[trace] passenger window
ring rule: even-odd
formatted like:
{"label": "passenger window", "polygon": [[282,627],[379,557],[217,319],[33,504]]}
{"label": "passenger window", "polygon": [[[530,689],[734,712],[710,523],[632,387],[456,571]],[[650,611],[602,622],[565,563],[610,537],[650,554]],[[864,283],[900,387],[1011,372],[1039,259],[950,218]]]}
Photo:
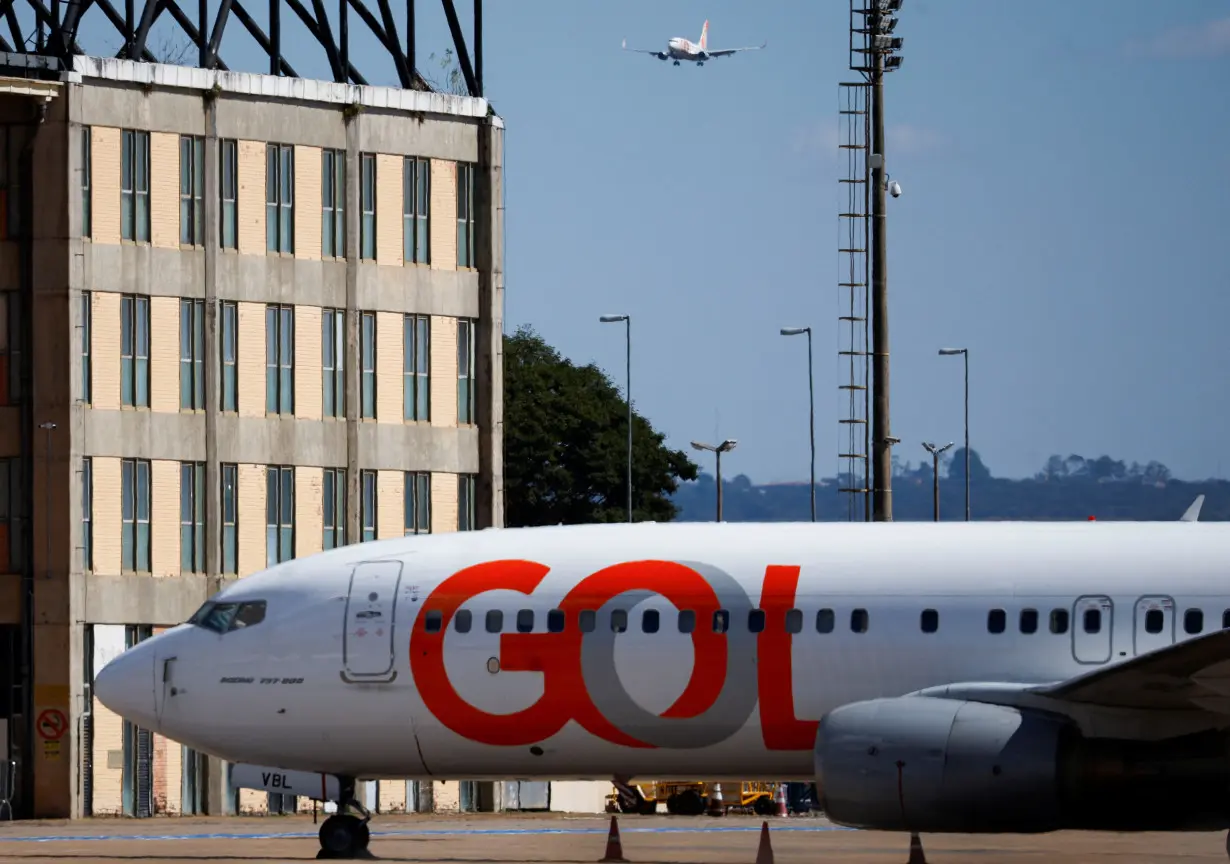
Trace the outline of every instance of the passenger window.
{"label": "passenger window", "polygon": [[533,631],[534,623],[534,614],[533,610],[524,609],[518,611],[516,619],[516,628],[519,633],[529,633]]}
{"label": "passenger window", "polygon": [[646,633],[657,633],[660,625],[660,616],[657,610],[650,609],[643,612],[642,619],[642,630]]}
{"label": "passenger window", "polygon": [[461,633],[466,633],[470,632],[472,625],[472,613],[468,610],[462,609],[455,613],[453,618],[455,631]]}
{"label": "passenger window", "polygon": [[425,631],[429,633],[435,633],[440,632],[442,625],[442,612],[439,610],[428,610],[425,612],[424,625]]}
{"label": "passenger window", "polygon": [[628,627],[628,619],[626,610],[618,609],[611,612],[611,628],[613,632],[620,633],[626,632]]}
{"label": "passenger window", "polygon": [[1034,609],[1024,609],[1020,611],[1019,620],[1019,628],[1021,633],[1026,634],[1032,634],[1036,632],[1038,627],[1038,612]]}
{"label": "passenger window", "polygon": [[1069,623],[1069,614],[1066,609],[1058,608],[1051,611],[1050,616],[1050,630],[1052,634],[1064,634],[1068,631]]}
{"label": "passenger window", "polygon": [[924,609],[920,616],[920,626],[923,633],[935,633],[938,628],[938,611],[934,609]]}
{"label": "passenger window", "polygon": [[266,605],[265,601],[253,601],[240,604],[230,626],[231,630],[241,629],[261,623],[265,617]]}
{"label": "passenger window", "polygon": [[852,632],[859,633],[863,633],[867,631],[869,623],[869,618],[867,610],[863,609],[856,609],[851,612],[850,624]]}
{"label": "passenger window", "polygon": [[548,612],[547,625],[548,632],[553,633],[559,633],[564,631],[566,620],[564,611],[561,609],[553,609]]}
{"label": "passenger window", "polygon": [[1006,628],[1006,612],[1002,609],[993,609],[988,612],[987,625],[988,632],[995,634],[1001,634],[1005,632]]}
{"label": "passenger window", "polygon": [[816,623],[816,629],[818,633],[825,634],[830,633],[834,630],[835,624],[835,615],[833,609],[821,609],[817,612]]}
{"label": "passenger window", "polygon": [[797,609],[791,609],[786,612],[785,627],[787,632],[793,634],[797,634],[801,632],[803,624],[803,614],[801,610]]}
{"label": "passenger window", "polygon": [[680,633],[691,633],[695,630],[696,620],[696,613],[692,610],[680,610],[678,620],[678,628]]}
{"label": "passenger window", "polygon": [[748,615],[748,628],[751,633],[761,633],[765,628],[765,624],[766,618],[764,610],[758,609],[751,609]]}
{"label": "passenger window", "polygon": [[489,610],[486,615],[486,631],[489,633],[501,633],[503,625],[503,613],[499,610]]}
{"label": "passenger window", "polygon": [[726,610],[716,610],[713,615],[713,631],[716,633],[726,633],[729,628],[729,612]]}
{"label": "passenger window", "polygon": [[596,610],[582,610],[579,614],[578,620],[579,630],[584,633],[594,632],[596,629]]}
{"label": "passenger window", "polygon": [[1094,634],[1100,632],[1101,626],[1101,611],[1098,609],[1086,609],[1083,614],[1083,625],[1085,633]]}
{"label": "passenger window", "polygon": [[1164,613],[1159,609],[1151,609],[1146,612],[1145,619],[1145,628],[1147,633],[1154,634],[1158,634],[1162,632],[1164,625]]}
{"label": "passenger window", "polygon": [[1202,610],[1198,609],[1189,609],[1185,611],[1184,622],[1185,633],[1193,635],[1202,632],[1204,623]]}

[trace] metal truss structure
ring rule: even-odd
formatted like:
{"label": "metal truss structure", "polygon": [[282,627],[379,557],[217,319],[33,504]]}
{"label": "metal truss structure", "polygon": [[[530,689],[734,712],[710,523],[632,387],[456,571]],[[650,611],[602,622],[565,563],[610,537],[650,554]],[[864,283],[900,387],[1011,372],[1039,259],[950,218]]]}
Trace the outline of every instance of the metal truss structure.
{"label": "metal truss structure", "polygon": [[[136,0],[125,0],[122,14],[110,0],[50,0],[50,9],[43,0],[0,0],[0,15],[8,25],[12,43],[0,32],[0,51],[28,57],[26,65],[50,69],[63,68],[73,55],[84,54],[76,39],[83,16],[93,5],[99,8],[124,40],[117,57],[157,63],[146,44],[151,28],[164,13],[170,16],[198,48],[197,68],[228,70],[220,55],[224,33],[233,14],[269,57],[269,74],[300,78],[283,54],[281,18],[284,7],[296,16],[326,52],[334,82],[364,85],[369,82],[349,58],[349,14],[352,9],[391,55],[402,89],[432,89],[416,69],[415,36],[415,0],[405,0],[405,40],[402,44],[390,0],[376,0],[376,14],[361,0],[338,0],[337,31],[335,36],[323,0],[269,0],[269,34],[263,32],[241,0],[222,0],[211,21],[208,0],[198,0],[195,22],[178,0],[144,0],[139,11]],[[453,0],[440,0],[450,29],[457,60],[470,96],[483,96],[482,0],[474,0],[473,55],[469,52]],[[32,49],[22,33],[15,6],[20,1],[32,10],[37,30]]]}

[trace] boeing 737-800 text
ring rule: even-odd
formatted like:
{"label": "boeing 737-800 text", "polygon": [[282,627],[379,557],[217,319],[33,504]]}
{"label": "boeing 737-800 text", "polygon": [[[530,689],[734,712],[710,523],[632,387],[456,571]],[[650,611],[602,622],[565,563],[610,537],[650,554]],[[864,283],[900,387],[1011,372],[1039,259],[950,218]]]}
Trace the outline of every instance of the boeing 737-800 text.
{"label": "boeing 737-800 text", "polygon": [[513,529],[417,536],[355,544],[279,565],[231,584],[182,624],[123,653],[98,673],[94,691],[105,705],[136,724],[235,764],[236,784],[260,787],[273,772],[288,791],[340,803],[320,832],[325,852],[346,857],[367,847],[367,813],[354,799],[355,779],[668,778],[815,780],[826,816],[844,825],[911,832],[1039,832],[1059,829],[1208,830],[1230,828],[1230,609],[1230,525],[1173,523],[634,524]]}
{"label": "boeing 737-800 text", "polygon": [[699,68],[709,59],[730,56],[743,51],[758,50],[765,48],[768,41],[759,46],[709,50],[707,40],[709,22],[705,20],[698,43],[693,43],[684,37],[673,37],[668,40],[666,50],[652,49],[628,49],[625,38],[622,45],[623,49],[654,56],[661,60],[671,60],[676,67],[683,61],[695,63]]}

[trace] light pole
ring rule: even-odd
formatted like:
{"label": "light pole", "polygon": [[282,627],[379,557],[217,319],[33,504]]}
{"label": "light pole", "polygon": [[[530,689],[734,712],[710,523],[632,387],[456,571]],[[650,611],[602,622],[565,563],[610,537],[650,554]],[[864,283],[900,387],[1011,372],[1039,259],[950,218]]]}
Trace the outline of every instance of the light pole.
{"label": "light pole", "polygon": [[782,336],[807,335],[808,353],[809,409],[810,463],[810,497],[811,521],[816,522],[815,467],[814,412],[814,393],[812,347],[812,331],[810,327],[800,328],[782,328],[780,332]]}
{"label": "light pole", "polygon": [[923,442],[924,448],[933,455],[933,499],[934,521],[939,522],[939,482],[938,471],[940,455],[953,446],[952,442],[938,448],[933,444],[927,442]]}
{"label": "light pole", "polygon": [[50,421],[39,424],[39,428],[46,432],[45,456],[44,460],[45,466],[45,502],[44,525],[46,550],[45,551],[46,560],[45,564],[46,572],[46,577],[50,582],[51,576],[51,536],[50,523],[51,519],[50,506],[51,501],[50,497],[51,481],[50,475],[51,445],[51,432],[57,427],[55,423]]}
{"label": "light pole", "polygon": [[726,439],[719,446],[696,441],[691,441],[691,446],[698,451],[707,451],[716,453],[717,508],[717,521],[722,522],[722,510],[723,498],[721,468],[721,454],[733,450],[737,445],[737,441],[733,439]]}
{"label": "light pole", "polygon": [[970,521],[970,474],[969,470],[970,462],[969,435],[969,352],[968,348],[945,348],[938,351],[941,356],[947,356],[962,355],[964,359],[964,429],[965,439],[964,443],[965,491],[965,521]]}
{"label": "light pole", "polygon": [[633,521],[632,473],[633,459],[633,413],[630,386],[631,351],[630,344],[630,315],[604,315],[599,317],[602,323],[613,323],[624,322],[626,326],[626,390],[627,414],[627,511],[629,524]]}

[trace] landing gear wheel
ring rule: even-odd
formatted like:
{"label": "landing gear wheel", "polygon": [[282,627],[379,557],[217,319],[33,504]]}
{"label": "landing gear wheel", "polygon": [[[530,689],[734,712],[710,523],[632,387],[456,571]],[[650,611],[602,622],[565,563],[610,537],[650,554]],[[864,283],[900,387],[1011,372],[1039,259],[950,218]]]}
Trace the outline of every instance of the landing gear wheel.
{"label": "landing gear wheel", "polygon": [[761,816],[772,816],[777,814],[777,806],[775,801],[771,797],[763,796],[756,799],[753,803],[753,809],[755,814]]}
{"label": "landing gear wheel", "polygon": [[706,807],[705,799],[697,792],[689,790],[670,797],[674,804],[674,812],[679,815],[692,816],[698,816],[704,814]]}
{"label": "landing gear wheel", "polygon": [[336,814],[327,818],[321,826],[318,833],[321,846],[321,851],[317,858],[349,859],[358,852],[365,850],[370,839],[370,830],[358,817],[347,814]]}
{"label": "landing gear wheel", "polygon": [[1226,847],[1227,855],[1230,856],[1230,832],[1227,833]]}

